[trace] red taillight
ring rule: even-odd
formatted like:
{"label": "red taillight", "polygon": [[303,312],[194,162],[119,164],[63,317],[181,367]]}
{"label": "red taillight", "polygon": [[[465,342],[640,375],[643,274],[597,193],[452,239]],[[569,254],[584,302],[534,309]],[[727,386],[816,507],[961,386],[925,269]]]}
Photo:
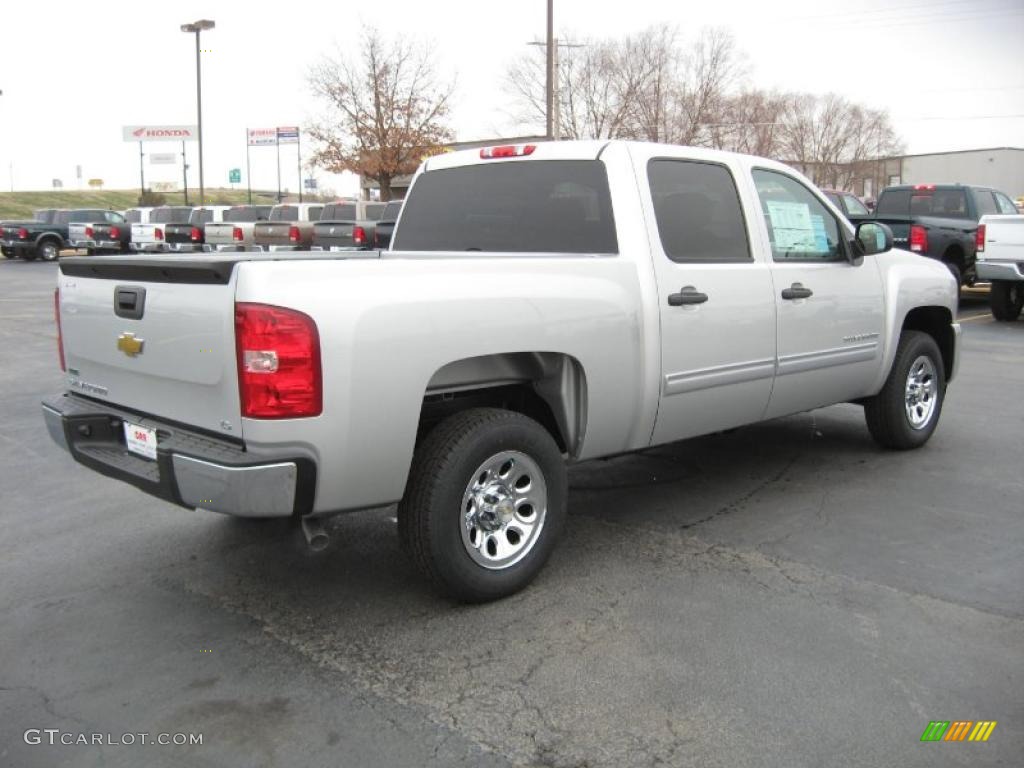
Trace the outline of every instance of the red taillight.
{"label": "red taillight", "polygon": [[54,289],[54,310],[57,333],[57,342],[60,367],[62,371],[66,371],[65,359],[63,350],[60,311],[60,299],[59,288]]}
{"label": "red taillight", "polygon": [[928,243],[927,232],[924,227],[917,225],[912,225],[910,229],[909,244],[910,242],[910,250],[916,252],[926,252],[928,249]]}
{"label": "red taillight", "polygon": [[525,156],[531,155],[536,150],[536,145],[530,144],[520,144],[516,145],[506,145],[494,147],[480,148],[480,159],[491,159],[512,157]]}
{"label": "red taillight", "polygon": [[109,231],[109,237],[112,239],[120,239],[121,234],[118,226],[112,226]]}
{"label": "red taillight", "polygon": [[233,227],[232,234],[232,239],[239,242],[243,241],[244,237],[242,229],[239,227]]}
{"label": "red taillight", "polygon": [[365,229],[360,226],[354,226],[353,231],[353,240],[356,245],[363,245],[367,241]]}
{"label": "red taillight", "polygon": [[19,228],[17,235],[19,239],[28,239],[29,236],[27,228]]}
{"label": "red taillight", "polygon": [[242,417],[268,419],[318,416],[322,410],[322,379],[318,330],[312,318],[298,311],[275,306],[238,302],[235,306],[235,324],[237,360]]}
{"label": "red taillight", "polygon": [[984,252],[985,248],[986,230],[986,225],[980,223],[976,231],[975,243],[976,243],[976,252]]}
{"label": "red taillight", "polygon": [[0,238],[2,238],[5,234],[5,229],[2,227],[0,227]]}
{"label": "red taillight", "polygon": [[192,227],[190,233],[190,239],[194,242],[198,242],[202,240],[203,234],[201,229],[197,227]]}
{"label": "red taillight", "polygon": [[164,240],[164,231],[160,228],[154,228],[154,240]]}
{"label": "red taillight", "polygon": [[85,236],[90,239],[94,238],[94,231],[93,227],[89,226],[88,225],[85,229]]}
{"label": "red taillight", "polygon": [[296,226],[291,226],[288,233],[289,241],[296,243],[300,242],[301,237],[299,228]]}

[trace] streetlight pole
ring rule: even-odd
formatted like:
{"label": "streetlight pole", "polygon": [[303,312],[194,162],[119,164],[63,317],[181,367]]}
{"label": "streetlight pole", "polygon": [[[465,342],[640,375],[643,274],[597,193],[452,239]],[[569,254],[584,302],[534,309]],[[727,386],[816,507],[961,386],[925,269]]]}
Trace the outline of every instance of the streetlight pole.
{"label": "streetlight pole", "polygon": [[187,24],[183,24],[180,28],[182,32],[195,34],[196,61],[196,81],[198,140],[199,168],[199,206],[205,205],[204,173],[203,136],[201,81],[201,47],[200,38],[202,30],[209,30],[215,28],[215,21],[203,19]]}

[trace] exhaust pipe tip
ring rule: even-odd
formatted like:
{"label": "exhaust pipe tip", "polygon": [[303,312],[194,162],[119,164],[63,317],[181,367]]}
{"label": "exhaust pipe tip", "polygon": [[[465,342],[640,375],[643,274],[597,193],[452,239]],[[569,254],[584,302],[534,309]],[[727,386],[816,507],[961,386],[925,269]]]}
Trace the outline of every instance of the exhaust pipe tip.
{"label": "exhaust pipe tip", "polygon": [[320,552],[326,549],[329,545],[330,539],[321,521],[316,518],[302,518],[301,523],[302,529],[308,545],[311,551],[316,552]]}

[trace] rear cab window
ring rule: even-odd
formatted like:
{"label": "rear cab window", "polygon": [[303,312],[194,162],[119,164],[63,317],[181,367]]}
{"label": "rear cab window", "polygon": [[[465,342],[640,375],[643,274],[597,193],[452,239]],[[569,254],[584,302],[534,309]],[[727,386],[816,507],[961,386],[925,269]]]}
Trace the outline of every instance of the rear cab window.
{"label": "rear cab window", "polygon": [[298,210],[297,206],[289,205],[284,205],[273,208],[269,217],[269,221],[274,222],[295,221],[298,217]]}
{"label": "rear cab window", "polygon": [[961,189],[937,189],[935,190],[912,190],[910,198],[909,207],[911,216],[930,216],[950,218],[968,218],[968,211],[965,191]]}
{"label": "rear cab window", "polygon": [[159,224],[182,223],[188,223],[193,209],[188,207],[163,207],[152,210],[150,217],[150,223]]}
{"label": "rear cab window", "polygon": [[519,253],[618,254],[618,245],[606,171],[601,160],[546,160],[493,162],[429,171],[419,175],[402,210],[402,224],[396,232],[395,250],[418,251],[473,251]]}
{"label": "rear cab window", "polygon": [[356,216],[356,208],[355,204],[331,204],[324,207],[322,213],[320,220],[325,221],[354,220]]}

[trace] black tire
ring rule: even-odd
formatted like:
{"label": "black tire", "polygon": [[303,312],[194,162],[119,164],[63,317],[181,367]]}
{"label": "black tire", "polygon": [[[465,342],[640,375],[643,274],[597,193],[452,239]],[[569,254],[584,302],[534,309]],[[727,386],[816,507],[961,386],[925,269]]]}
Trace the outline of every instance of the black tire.
{"label": "black tire", "polygon": [[[445,596],[464,602],[482,602],[502,598],[521,590],[533,580],[552,552],[565,521],[567,501],[567,474],[564,460],[552,436],[535,421],[517,412],[491,408],[476,408],[457,413],[434,427],[415,450],[406,493],[398,508],[398,527],[404,548],[433,587]],[[480,468],[500,454],[509,450],[525,455],[538,468],[547,491],[545,510],[521,558],[495,570],[474,561],[464,540],[464,501]],[[489,548],[499,534],[476,531],[483,544],[477,549]],[[510,532],[508,542],[517,545]]]}
{"label": "black tire", "polygon": [[1016,321],[1024,307],[1024,282],[998,280],[1000,281],[992,281],[990,291],[990,306],[992,314],[996,320],[1007,322]]}
{"label": "black tire", "polygon": [[12,259],[16,258],[16,254],[12,248],[4,247],[0,247],[0,251],[4,257],[8,259]]}
{"label": "black tire", "polygon": [[55,261],[59,259],[60,251],[60,245],[57,241],[50,239],[46,239],[39,243],[36,249],[36,255],[44,261]]}
{"label": "black tire", "polygon": [[95,256],[96,252],[96,250],[92,248],[88,248],[84,250],[86,251],[86,252],[86,256],[90,257]]}
{"label": "black tire", "polygon": [[[882,390],[875,396],[866,401],[864,407],[867,426],[874,440],[882,447],[898,450],[906,450],[920,447],[928,441],[937,426],[943,405],[946,385],[944,364],[938,345],[930,335],[919,331],[904,331],[900,339],[892,367]],[[927,420],[917,426],[911,422],[907,402],[911,367],[916,366],[923,357],[930,361],[934,391],[927,401],[932,403]],[[924,408],[926,403],[921,403],[919,407]]]}

